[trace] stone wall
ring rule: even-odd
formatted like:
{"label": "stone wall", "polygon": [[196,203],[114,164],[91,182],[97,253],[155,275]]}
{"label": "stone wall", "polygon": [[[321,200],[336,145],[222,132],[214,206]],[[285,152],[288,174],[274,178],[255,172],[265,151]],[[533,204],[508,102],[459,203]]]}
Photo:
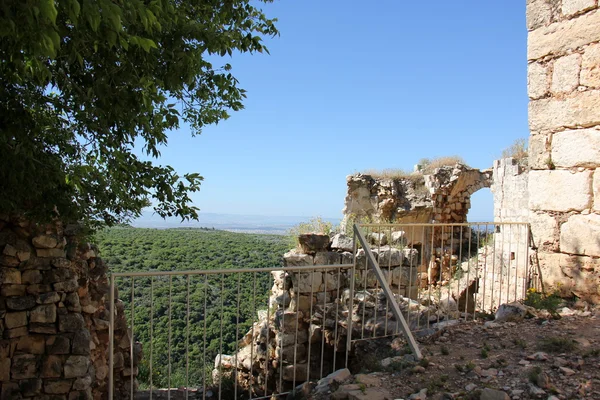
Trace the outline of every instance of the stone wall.
{"label": "stone wall", "polygon": [[[107,399],[108,363],[108,334],[110,306],[108,299],[109,284],[106,273],[108,268],[97,255],[96,249],[78,240],[78,227],[74,225],[63,226],[59,223],[42,227],[31,224],[21,219],[0,217],[0,400],[29,398],[54,400]],[[132,372],[129,367],[130,340],[121,302],[117,300],[115,310],[115,383],[119,400],[128,398]],[[141,348],[137,344],[134,349],[136,365],[141,355]]]}
{"label": "stone wall", "polygon": [[596,303],[600,301],[600,43],[600,11],[596,0],[527,0],[528,51],[528,81],[530,138],[529,153],[530,174],[529,189],[530,222],[534,241],[539,248],[539,259],[543,280],[549,288],[558,288],[565,294],[573,294]]}
{"label": "stone wall", "polygon": [[528,222],[529,218],[528,168],[512,158],[507,158],[494,161],[492,183],[490,188],[493,194],[494,210],[494,222]]}
{"label": "stone wall", "polygon": [[360,174],[347,176],[347,183],[348,189],[343,210],[344,218],[343,225],[350,219],[358,219],[362,221],[404,223],[428,223],[432,222],[447,223],[457,223],[466,222],[466,218],[470,205],[470,196],[479,189],[491,186],[491,170],[482,171],[457,163],[456,165],[437,168],[430,173],[423,174],[418,172],[405,177],[391,178],[379,178],[375,176]]}

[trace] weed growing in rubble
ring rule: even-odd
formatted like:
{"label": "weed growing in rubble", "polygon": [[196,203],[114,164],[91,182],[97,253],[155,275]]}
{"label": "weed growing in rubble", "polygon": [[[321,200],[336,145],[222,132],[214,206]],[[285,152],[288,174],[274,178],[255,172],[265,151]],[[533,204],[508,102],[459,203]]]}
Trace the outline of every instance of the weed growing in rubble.
{"label": "weed growing in rubble", "polygon": [[544,293],[536,291],[536,289],[532,288],[528,289],[526,297],[524,301],[525,305],[532,307],[536,309],[544,309],[548,311],[552,314],[557,314],[558,307],[559,307],[563,300],[557,291],[549,295],[545,295]]}
{"label": "weed growing in rubble", "polygon": [[449,355],[449,350],[447,346],[443,345],[442,345],[440,349],[442,355]]}
{"label": "weed growing in rubble", "polygon": [[555,353],[563,353],[570,352],[576,349],[576,342],[568,338],[560,337],[548,337],[543,339],[538,343],[538,347],[542,350]]}
{"label": "weed growing in rubble", "polygon": [[514,338],[513,340],[513,344],[518,347],[522,349],[524,349],[527,347],[527,343],[522,339]]}
{"label": "weed growing in rubble", "polygon": [[542,371],[541,367],[537,366],[533,366],[528,372],[528,378],[531,383],[537,384],[538,379],[540,374]]}

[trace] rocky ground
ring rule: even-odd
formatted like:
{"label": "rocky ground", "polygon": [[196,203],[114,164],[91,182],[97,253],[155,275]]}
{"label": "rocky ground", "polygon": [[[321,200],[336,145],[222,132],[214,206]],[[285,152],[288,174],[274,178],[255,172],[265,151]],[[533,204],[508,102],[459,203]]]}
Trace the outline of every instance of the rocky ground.
{"label": "rocky ground", "polygon": [[441,329],[437,334],[421,338],[420,347],[425,359],[418,362],[409,354],[401,340],[365,341],[357,350],[359,354],[352,368],[354,375],[347,371],[338,371],[336,377],[303,386],[303,397],[313,399],[391,399],[467,399],[471,400],[546,399],[600,399],[600,308],[584,307],[559,309],[560,316],[530,309],[527,316],[517,315],[504,320],[463,322]]}

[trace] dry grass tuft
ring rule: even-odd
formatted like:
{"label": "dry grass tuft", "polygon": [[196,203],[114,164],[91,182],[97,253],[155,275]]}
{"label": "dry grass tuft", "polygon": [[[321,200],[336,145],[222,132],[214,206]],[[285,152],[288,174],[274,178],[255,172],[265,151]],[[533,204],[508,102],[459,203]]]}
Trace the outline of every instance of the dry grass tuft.
{"label": "dry grass tuft", "polygon": [[527,139],[521,138],[516,140],[507,148],[503,150],[502,154],[502,158],[512,158],[518,161],[522,165],[527,165],[528,151],[527,144]]}
{"label": "dry grass tuft", "polygon": [[376,179],[407,179],[413,178],[415,174],[409,171],[400,169],[395,169],[389,168],[387,169],[379,170],[371,169],[363,171],[362,174],[369,175]]}
{"label": "dry grass tuft", "polygon": [[453,166],[458,163],[466,164],[463,158],[459,156],[443,156],[445,157],[440,157],[432,159],[433,160],[427,159],[422,159],[419,163],[422,167],[422,173],[427,174],[433,173],[435,169],[446,166]]}

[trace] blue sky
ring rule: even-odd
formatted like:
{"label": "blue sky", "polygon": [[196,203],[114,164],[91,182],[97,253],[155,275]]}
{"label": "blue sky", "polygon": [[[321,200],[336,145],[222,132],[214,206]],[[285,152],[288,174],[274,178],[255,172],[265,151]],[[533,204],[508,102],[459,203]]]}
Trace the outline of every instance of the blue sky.
{"label": "blue sky", "polygon": [[[200,193],[194,195],[194,202],[203,212],[243,214],[340,217],[346,190],[346,175],[368,169],[399,168],[410,170],[419,159],[448,155],[461,155],[471,167],[486,168],[517,138],[527,137],[526,52],[525,0],[486,1],[316,0],[277,0],[272,4],[262,5],[268,16],[277,17],[281,36],[267,41],[271,54],[239,55],[218,60],[214,65],[232,63],[234,74],[248,93],[244,109],[218,125],[205,128],[202,135],[192,138],[187,127],[173,132],[159,162],[172,165],[179,173],[199,172],[205,179]],[[492,219],[491,194],[486,190],[474,195],[470,221]]]}

